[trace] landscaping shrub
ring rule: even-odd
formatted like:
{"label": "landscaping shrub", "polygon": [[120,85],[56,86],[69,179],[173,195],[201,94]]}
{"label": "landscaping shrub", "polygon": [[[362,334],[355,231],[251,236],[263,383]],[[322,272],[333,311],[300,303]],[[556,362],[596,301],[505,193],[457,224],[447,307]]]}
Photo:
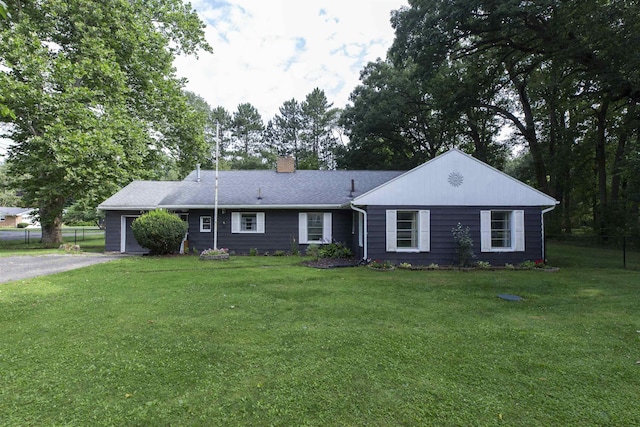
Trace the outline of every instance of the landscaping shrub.
{"label": "landscaping shrub", "polygon": [[142,247],[149,249],[152,254],[169,254],[178,251],[182,240],[187,232],[187,224],[176,215],[165,210],[160,209],[146,213],[135,220],[132,224],[132,230],[135,238]]}
{"label": "landscaping shrub", "polygon": [[470,231],[469,227],[463,228],[459,222],[456,227],[451,230],[453,238],[456,243],[457,247],[456,251],[458,263],[460,267],[465,267],[469,265],[471,259],[475,258],[473,250],[473,241],[470,236]]}
{"label": "landscaping shrub", "polygon": [[17,228],[21,229],[26,228],[29,226],[29,223],[25,222],[21,222],[17,224]]}
{"label": "landscaping shrub", "polygon": [[345,247],[342,243],[333,243],[329,244],[326,244],[320,247],[318,251],[318,256],[321,258],[349,258],[353,256],[353,252],[349,248]]}
{"label": "landscaping shrub", "polygon": [[319,245],[315,244],[310,244],[306,249],[306,256],[309,256],[316,260],[319,258],[319,252],[320,248]]}

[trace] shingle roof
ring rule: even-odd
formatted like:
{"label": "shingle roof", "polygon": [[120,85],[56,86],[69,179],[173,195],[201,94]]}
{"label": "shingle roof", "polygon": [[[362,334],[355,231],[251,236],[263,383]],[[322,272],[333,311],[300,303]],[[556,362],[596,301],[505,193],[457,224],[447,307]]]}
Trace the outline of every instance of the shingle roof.
{"label": "shingle roof", "polygon": [[177,188],[182,182],[170,181],[134,181],[106,200],[97,207],[100,209],[106,210],[113,209],[135,209],[144,210],[157,208],[162,199]]}
{"label": "shingle roof", "polygon": [[12,216],[28,214],[35,209],[31,208],[13,207],[0,207],[0,213],[4,214],[5,215]]}
{"label": "shingle roof", "polygon": [[[248,207],[257,206],[279,208],[298,206],[343,206],[356,197],[404,173],[397,171],[314,171],[300,170],[293,173],[278,173],[272,170],[255,170],[253,171],[220,171],[218,181],[218,206],[223,207]],[[197,182],[197,173],[194,171],[182,182],[135,181],[101,204],[100,209],[148,209],[154,207],[163,207],[175,209],[186,208],[213,207],[214,203],[215,179],[215,171],[201,171],[201,180]],[[352,180],[355,189],[351,193]]]}

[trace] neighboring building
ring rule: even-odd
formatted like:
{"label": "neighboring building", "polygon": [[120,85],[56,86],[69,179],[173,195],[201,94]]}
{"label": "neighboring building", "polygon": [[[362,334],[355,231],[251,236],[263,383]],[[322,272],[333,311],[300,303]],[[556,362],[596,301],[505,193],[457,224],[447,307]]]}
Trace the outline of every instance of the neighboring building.
{"label": "neighboring building", "polygon": [[[456,259],[456,247],[451,231],[458,223],[469,228],[475,247],[476,260],[498,265],[544,258],[544,238],[543,215],[557,204],[556,200],[458,150],[454,149],[408,172],[388,171],[294,171],[292,159],[279,159],[277,171],[220,171],[218,182],[218,245],[239,253],[247,253],[254,247],[261,253],[279,250],[290,251],[293,244],[303,252],[310,243],[341,242],[352,249],[358,258],[417,264],[453,264]],[[135,181],[102,203],[98,208],[106,211],[106,251],[143,252],[133,237],[130,226],[135,218],[148,210],[164,208],[179,214],[189,225],[189,247],[199,251],[213,246],[215,172],[196,170],[181,182]]]}
{"label": "neighboring building", "polygon": [[21,223],[27,223],[31,226],[38,226],[38,223],[33,220],[32,216],[33,208],[9,207],[0,207],[0,227],[11,227],[15,228]]}

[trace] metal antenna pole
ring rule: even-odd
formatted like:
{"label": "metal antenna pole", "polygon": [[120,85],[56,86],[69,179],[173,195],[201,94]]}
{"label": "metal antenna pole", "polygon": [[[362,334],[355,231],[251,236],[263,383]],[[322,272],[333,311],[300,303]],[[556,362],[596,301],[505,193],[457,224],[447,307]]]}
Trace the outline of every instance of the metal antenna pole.
{"label": "metal antenna pole", "polygon": [[214,232],[213,249],[218,249],[217,245],[218,223],[218,180],[219,146],[219,123],[216,123],[216,139],[215,162],[215,181],[214,204]]}

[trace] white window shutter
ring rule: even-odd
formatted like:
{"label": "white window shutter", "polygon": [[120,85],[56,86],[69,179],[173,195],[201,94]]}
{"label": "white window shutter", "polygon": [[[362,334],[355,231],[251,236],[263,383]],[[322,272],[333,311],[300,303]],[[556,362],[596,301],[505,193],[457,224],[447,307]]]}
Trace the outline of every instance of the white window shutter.
{"label": "white window shutter", "polygon": [[307,244],[308,242],[307,225],[307,214],[303,212],[299,213],[299,239],[298,239],[300,244]]}
{"label": "white window shutter", "polygon": [[397,252],[397,210],[386,210],[386,252]]}
{"label": "white window shutter", "polygon": [[487,210],[480,211],[480,224],[481,246],[481,252],[491,252],[491,211]]}
{"label": "white window shutter", "polygon": [[324,213],[323,224],[323,242],[326,243],[332,243],[332,213],[328,212]]}
{"label": "white window shutter", "polygon": [[418,247],[420,252],[430,252],[430,210],[419,210],[419,238]]}
{"label": "white window shutter", "polygon": [[257,233],[265,233],[265,213],[263,212],[259,212],[256,214],[257,228]]}
{"label": "white window shutter", "polygon": [[234,233],[238,233],[240,232],[240,228],[241,214],[238,212],[232,212],[231,217],[231,232]]}
{"label": "white window shutter", "polygon": [[515,243],[514,247],[514,251],[521,252],[525,251],[525,238],[524,215],[524,210],[514,210],[513,213],[513,222]]}

